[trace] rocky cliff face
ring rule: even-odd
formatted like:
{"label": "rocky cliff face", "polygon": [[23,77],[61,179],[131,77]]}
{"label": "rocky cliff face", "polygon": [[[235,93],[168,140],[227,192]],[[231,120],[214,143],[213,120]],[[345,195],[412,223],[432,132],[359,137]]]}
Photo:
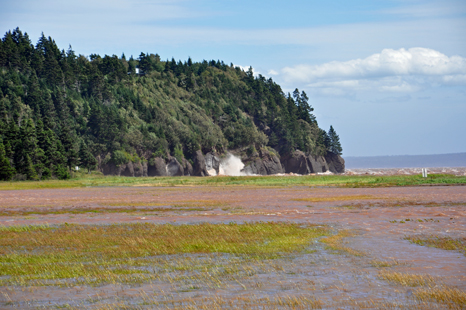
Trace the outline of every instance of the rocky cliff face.
{"label": "rocky cliff face", "polygon": [[253,153],[251,156],[242,158],[242,161],[246,164],[242,171],[247,174],[268,175],[280,173],[283,173],[284,171],[279,158],[276,155],[264,148],[262,148],[257,152]]}
{"label": "rocky cliff face", "polygon": [[[241,159],[245,165],[242,171],[246,174],[267,175],[282,173],[295,173],[304,175],[314,173],[321,173],[329,171],[333,173],[344,173],[345,169],[345,160],[339,155],[329,152],[325,156],[307,155],[301,151],[297,150],[292,153],[279,158],[275,153],[263,148],[258,151],[248,156],[244,154]],[[214,152],[210,152],[205,155],[199,150],[193,155],[193,165],[184,158],[181,163],[174,157],[170,157],[166,162],[163,158],[158,157],[150,160],[150,162],[136,163],[129,162],[123,165],[117,166],[111,162],[104,164],[100,161],[99,164],[100,170],[106,175],[131,176],[135,177],[140,176],[213,176],[218,175],[220,171],[221,161],[220,157]]]}
{"label": "rocky cliff face", "polygon": [[101,171],[106,175],[129,176],[133,177],[137,177],[148,176],[148,167],[146,162],[142,163],[134,163],[130,162],[117,166],[114,163],[111,162],[101,165]]}
{"label": "rocky cliff face", "polygon": [[286,173],[296,173],[306,175],[304,174],[317,173],[323,173],[329,171],[333,173],[344,173],[345,169],[345,163],[343,158],[339,155],[329,152],[328,152],[326,156],[307,155],[297,149],[295,152],[286,156],[282,157],[281,161]]}
{"label": "rocky cliff face", "polygon": [[345,171],[345,161],[340,155],[329,152],[328,151],[325,157],[326,161],[328,162],[329,170],[335,173],[344,173]]}

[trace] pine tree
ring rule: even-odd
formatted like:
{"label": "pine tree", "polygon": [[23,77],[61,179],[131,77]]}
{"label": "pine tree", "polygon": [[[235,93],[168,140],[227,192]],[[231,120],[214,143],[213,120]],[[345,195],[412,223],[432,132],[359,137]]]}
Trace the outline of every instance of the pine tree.
{"label": "pine tree", "polygon": [[93,169],[97,163],[97,161],[90,151],[89,150],[88,146],[83,142],[85,141],[81,141],[80,146],[79,154],[80,162],[81,166],[87,169],[89,174],[92,168]]}
{"label": "pine tree", "polygon": [[3,143],[1,139],[0,142],[0,180],[7,181],[11,179],[14,175],[15,174],[15,170],[11,165],[10,161],[6,155],[5,148]]}
{"label": "pine tree", "polygon": [[330,141],[330,146],[329,151],[335,154],[342,155],[342,148],[340,142],[339,136],[338,135],[334,129],[333,126],[330,126],[330,128],[328,132],[328,136]]}

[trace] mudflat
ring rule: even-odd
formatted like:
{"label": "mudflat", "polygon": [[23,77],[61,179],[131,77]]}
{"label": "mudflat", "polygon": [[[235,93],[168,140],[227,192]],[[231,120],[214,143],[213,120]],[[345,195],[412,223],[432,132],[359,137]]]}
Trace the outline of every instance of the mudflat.
{"label": "mudflat", "polygon": [[[314,187],[180,186],[167,187],[134,186],[0,191],[0,260],[0,308],[52,308],[57,307],[101,309],[204,308],[313,309],[391,308],[426,309],[465,309],[466,302],[466,186],[435,186],[356,188]],[[111,234],[121,234],[123,241],[108,239]],[[207,239],[195,239],[197,229]],[[84,240],[78,244],[63,235]],[[161,239],[172,247],[162,250]],[[257,231],[256,236],[247,237],[247,231]],[[186,238],[177,239],[172,236],[186,234]],[[282,224],[278,226],[267,226],[269,222]],[[64,243],[47,241],[56,238]]]}

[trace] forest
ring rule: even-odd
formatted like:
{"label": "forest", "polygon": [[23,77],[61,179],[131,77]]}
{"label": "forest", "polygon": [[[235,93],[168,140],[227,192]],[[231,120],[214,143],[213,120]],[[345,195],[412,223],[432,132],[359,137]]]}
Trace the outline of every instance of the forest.
{"label": "forest", "polygon": [[17,28],[7,32],[0,41],[0,180],[35,180],[55,178],[62,179],[70,178],[72,170],[77,166],[90,171],[96,168],[99,160],[119,165],[129,162],[148,162],[158,157],[192,161],[196,151],[224,153],[229,150],[240,149],[250,152],[262,148],[268,148],[281,156],[299,150],[307,154],[324,155],[330,152],[341,156],[342,150],[338,135],[332,126],[327,131],[319,127],[307,94],[297,89],[292,93],[285,94],[278,83],[261,75],[255,76],[251,68],[247,71],[219,60],[193,62],[191,58],[184,61],[172,59],[162,60],[158,54],[140,52],[138,58],[92,54],[88,56],[77,54],[70,45],[67,50],[59,48],[53,39],[42,34],[34,46],[27,34]]}

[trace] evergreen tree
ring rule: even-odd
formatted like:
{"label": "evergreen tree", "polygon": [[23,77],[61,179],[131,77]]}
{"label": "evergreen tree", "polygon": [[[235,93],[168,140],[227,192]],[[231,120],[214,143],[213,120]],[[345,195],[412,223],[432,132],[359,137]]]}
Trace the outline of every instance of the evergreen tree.
{"label": "evergreen tree", "polygon": [[340,142],[339,136],[338,135],[334,129],[333,126],[330,126],[330,128],[328,132],[329,142],[329,151],[336,154],[341,155],[342,155],[342,148]]}
{"label": "evergreen tree", "polygon": [[0,180],[7,181],[11,179],[14,175],[15,174],[15,170],[11,165],[10,161],[6,155],[5,148],[2,140],[0,138]]}
{"label": "evergreen tree", "polygon": [[90,151],[88,147],[83,140],[80,144],[79,157],[81,166],[87,169],[89,174],[92,169],[93,169],[97,163],[97,161]]}
{"label": "evergreen tree", "polygon": [[27,119],[21,127],[19,135],[20,139],[19,138],[20,143],[17,142],[14,157],[15,167],[18,172],[25,175],[29,179],[37,179],[37,174],[34,168],[34,161],[36,160],[37,144],[35,128],[33,123],[31,119]]}

